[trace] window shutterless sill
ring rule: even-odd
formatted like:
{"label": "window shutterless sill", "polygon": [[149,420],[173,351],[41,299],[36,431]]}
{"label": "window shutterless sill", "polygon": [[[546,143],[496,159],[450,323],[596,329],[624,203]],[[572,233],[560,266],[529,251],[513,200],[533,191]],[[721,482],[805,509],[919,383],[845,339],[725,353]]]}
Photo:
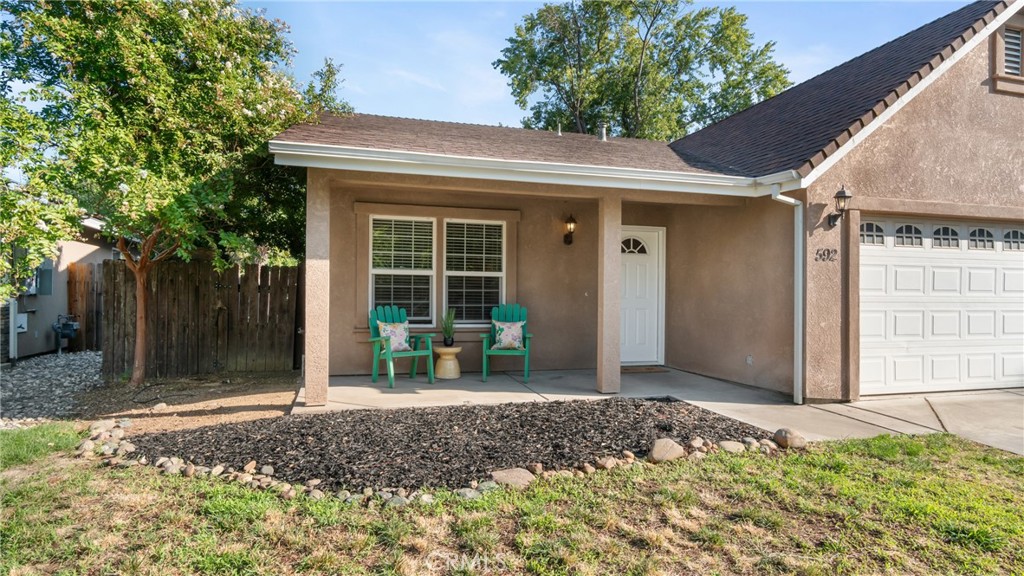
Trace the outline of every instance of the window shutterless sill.
{"label": "window shutterless sill", "polygon": [[[468,334],[478,335],[480,331],[490,329],[490,324],[484,324],[475,325],[465,325],[457,327],[455,335]],[[412,334],[435,333],[440,337],[442,329],[438,326],[431,326],[410,324],[410,331]],[[353,334],[369,334],[369,326],[357,326],[353,328]]]}
{"label": "window shutterless sill", "polygon": [[1013,95],[1024,96],[1024,77],[1020,76],[1014,76],[1002,74],[993,75],[993,88],[996,92]]}

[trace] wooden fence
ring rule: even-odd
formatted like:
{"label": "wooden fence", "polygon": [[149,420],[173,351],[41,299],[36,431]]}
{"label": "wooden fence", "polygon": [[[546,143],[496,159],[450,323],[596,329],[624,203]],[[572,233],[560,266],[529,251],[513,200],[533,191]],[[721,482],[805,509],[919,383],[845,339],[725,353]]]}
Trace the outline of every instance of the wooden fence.
{"label": "wooden fence", "polygon": [[[147,377],[172,377],[224,371],[244,371],[251,372],[292,370],[294,366],[299,269],[294,267],[235,267],[219,274],[209,262],[160,262],[150,273],[148,283],[147,350]],[[107,378],[130,374],[134,358],[136,297],[134,276],[123,261],[103,262],[103,372]]]}
{"label": "wooden fence", "polygon": [[69,351],[102,350],[103,346],[103,265],[98,263],[70,263],[68,267],[68,312],[77,316],[80,326],[75,338],[68,341]]}

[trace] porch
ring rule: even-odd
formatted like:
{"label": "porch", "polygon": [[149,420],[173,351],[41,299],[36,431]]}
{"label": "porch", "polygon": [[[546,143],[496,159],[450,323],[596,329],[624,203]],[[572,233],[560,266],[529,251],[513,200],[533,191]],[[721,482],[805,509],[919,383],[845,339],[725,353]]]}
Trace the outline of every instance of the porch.
{"label": "porch", "polygon": [[[305,389],[300,389],[291,414],[306,414],[355,409],[405,408],[470,404],[488,404],[577,400],[603,400],[611,396],[596,391],[596,370],[547,370],[531,372],[529,383],[524,382],[522,372],[494,372],[485,384],[478,373],[465,373],[457,380],[439,380],[429,385],[422,373],[415,379],[396,375],[395,388],[389,389],[385,377],[372,384],[369,375],[330,377],[326,403],[319,406],[305,406]],[[672,397],[771,431],[786,426],[798,429],[810,440],[866,437],[897,433],[921,433],[934,431],[893,419],[881,420],[827,410],[825,406],[795,406],[787,394],[724,381],[670,368],[626,369],[622,371],[620,396],[632,398]]]}

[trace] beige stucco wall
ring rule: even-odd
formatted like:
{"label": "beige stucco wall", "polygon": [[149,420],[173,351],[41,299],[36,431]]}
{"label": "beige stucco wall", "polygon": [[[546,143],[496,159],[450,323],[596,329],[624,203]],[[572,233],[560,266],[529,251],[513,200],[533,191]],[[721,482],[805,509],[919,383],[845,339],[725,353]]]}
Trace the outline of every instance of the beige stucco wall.
{"label": "beige stucco wall", "polygon": [[[369,306],[360,285],[368,282],[365,270],[358,263],[358,218],[368,218],[355,212],[356,202],[422,206],[455,207],[468,210],[518,210],[515,283],[515,300],[529,309],[529,331],[534,334],[531,356],[531,369],[593,368],[596,359],[597,203],[591,200],[554,199],[438,190],[409,189],[400,186],[347,183],[340,172],[323,172],[331,191],[331,240],[330,371],[332,375],[369,373],[372,364],[366,315]],[[464,349],[459,358],[464,371],[479,371],[481,362],[481,328],[465,328],[458,331],[456,341]],[[572,246],[563,245],[564,220],[571,212],[580,223]],[[522,359],[498,358],[493,361],[494,370],[521,368]],[[430,330],[437,333],[440,343],[440,329],[436,325]],[[444,286],[438,278],[435,291]]]}
{"label": "beige stucco wall", "polygon": [[625,223],[667,227],[666,365],[727,380],[785,392],[792,391],[792,227],[793,209],[770,199],[749,200],[741,207],[629,205],[624,217]]}
{"label": "beige stucco wall", "polygon": [[[1024,97],[997,93],[992,90],[990,42],[982,43],[820,177],[808,190],[810,203],[807,215],[806,394],[809,399],[849,399],[858,397],[857,369],[858,311],[856,304],[858,249],[855,229],[848,229],[860,217],[848,218],[837,228],[830,230],[824,220],[832,208],[832,197],[842,184],[854,195],[850,208],[865,213],[892,213],[984,219],[1024,220]],[[822,249],[839,250],[839,258],[833,262],[815,261],[815,254]],[[849,241],[844,247],[843,234],[849,234]]]}
{"label": "beige stucco wall", "polygon": [[[598,200],[584,197],[582,191],[560,190],[566,194],[580,193],[580,198],[553,196],[558,192],[494,183],[487,192],[465,190],[474,184],[311,169],[310,184],[329,189],[331,234],[329,363],[331,375],[366,374],[371,370],[371,351],[366,323],[368,281],[364,256],[365,204],[394,204],[402,210],[412,206],[430,206],[442,209],[515,211],[516,268],[510,271],[509,301],[516,300],[529,309],[529,330],[535,335],[531,357],[531,369],[594,369],[597,363],[598,297]],[[670,204],[664,195],[652,195],[650,203],[641,201],[643,195],[634,193],[622,205],[622,224],[666,227],[667,231],[666,365],[785,392],[791,390],[792,358],[792,209],[766,199],[747,201],[731,199],[685,198],[687,202],[713,202],[724,205]],[[457,334],[462,370],[469,372],[480,370],[480,328],[466,328]],[[563,245],[564,220],[571,213],[579,222],[572,246]],[[509,358],[496,361],[496,369],[520,369],[521,360]],[[746,364],[746,355],[753,356],[753,365]]]}
{"label": "beige stucco wall", "polygon": [[18,313],[28,312],[28,331],[18,335],[18,357],[22,358],[42,353],[57,351],[57,342],[51,326],[57,319],[58,314],[66,314],[68,310],[68,264],[73,263],[99,263],[112,257],[112,246],[97,236],[95,232],[86,229],[81,240],[72,240],[61,242],[58,247],[59,253],[53,265],[53,274],[52,295],[23,295],[18,298]]}

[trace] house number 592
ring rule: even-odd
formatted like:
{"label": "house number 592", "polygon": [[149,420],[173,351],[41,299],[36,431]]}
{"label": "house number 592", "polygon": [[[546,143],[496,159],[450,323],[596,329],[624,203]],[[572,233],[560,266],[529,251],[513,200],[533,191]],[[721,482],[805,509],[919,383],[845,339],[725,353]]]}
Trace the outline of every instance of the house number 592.
{"label": "house number 592", "polygon": [[831,262],[835,261],[838,253],[838,249],[817,249],[815,253],[815,262]]}

